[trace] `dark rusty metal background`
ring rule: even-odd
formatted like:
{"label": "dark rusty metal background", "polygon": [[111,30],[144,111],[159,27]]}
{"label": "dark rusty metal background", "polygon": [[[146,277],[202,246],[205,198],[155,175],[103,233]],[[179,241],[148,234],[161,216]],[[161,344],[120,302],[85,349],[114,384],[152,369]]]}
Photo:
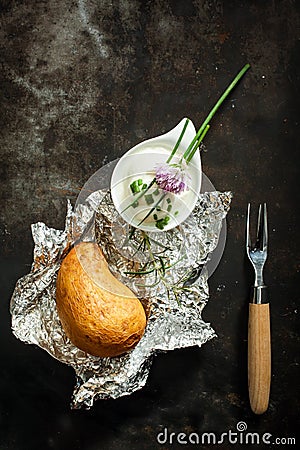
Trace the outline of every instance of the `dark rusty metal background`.
{"label": "dark rusty metal background", "polygon": [[[143,1],[139,0],[19,1],[2,0],[1,5],[1,137],[0,176],[1,194],[0,227],[1,240],[0,367],[0,448],[9,450],[30,449],[160,449],[155,436],[165,426],[173,432],[227,432],[241,419],[248,424],[248,430],[284,437],[297,435],[299,403],[299,311],[299,112],[299,3],[291,0],[261,2],[203,0]],[[63,228],[67,197],[74,203],[83,184],[102,165],[120,156],[139,141],[169,130],[185,115],[199,125],[220,94],[240,68],[248,62],[252,65],[250,70],[212,121],[202,158],[204,171],[219,190],[233,190],[234,197],[228,219],[228,241],[221,263],[210,281],[211,299],[204,311],[204,319],[212,323],[219,337],[200,349],[195,348],[159,356],[155,361],[146,387],[129,398],[97,403],[91,412],[70,412],[68,402],[74,381],[72,370],[60,364],[39,350],[16,341],[10,332],[9,300],[15,281],[29,270],[32,259],[31,223],[42,220],[52,227]],[[265,273],[271,300],[273,357],[271,399],[268,412],[261,418],[253,417],[248,404],[246,368],[247,331],[247,302],[252,273],[244,254],[245,209],[249,199],[255,204],[267,201],[270,227],[270,251]]]}

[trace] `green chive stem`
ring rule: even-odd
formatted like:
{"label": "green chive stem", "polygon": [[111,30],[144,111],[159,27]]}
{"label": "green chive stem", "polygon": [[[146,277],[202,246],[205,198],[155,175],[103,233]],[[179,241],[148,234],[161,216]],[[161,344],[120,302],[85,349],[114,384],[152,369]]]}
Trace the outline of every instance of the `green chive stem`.
{"label": "green chive stem", "polygon": [[[223,102],[246,72],[250,68],[250,64],[246,64],[240,71],[233,80],[221,96],[209,113],[183,155],[180,162],[182,162],[183,157],[188,164],[189,163],[206,135],[210,127],[209,123]],[[146,189],[144,189],[143,181],[140,179],[138,180],[130,186],[134,194],[139,192],[139,194],[135,199],[133,203],[129,204],[122,212],[124,212],[130,207],[136,205],[138,200],[151,188],[156,181],[155,177],[150,183]],[[166,162],[169,163],[177,151],[190,120],[187,117],[180,135],[172,151]],[[138,225],[139,226],[149,217],[166,195],[166,193],[164,193],[151,210],[147,214]],[[142,185],[142,192],[140,192],[139,185]],[[139,191],[134,192],[138,187]]]}
{"label": "green chive stem", "polygon": [[168,164],[172,159],[176,152],[181,142],[185,132],[188,124],[190,120],[187,118],[185,122],[184,126],[180,135],[167,161]]}
{"label": "green chive stem", "polygon": [[166,195],[166,193],[164,193],[156,203],[153,207],[146,215],[137,226],[139,226],[148,218],[158,205],[163,199]]}
{"label": "green chive stem", "polygon": [[208,131],[211,125],[207,124],[204,130],[199,139],[196,143],[194,147],[186,159],[187,163],[189,163],[193,157],[196,151],[199,147],[204,138]]}
{"label": "green chive stem", "polygon": [[156,269],[153,269],[155,268],[143,271],[142,270],[140,271],[125,271],[124,274],[135,275],[141,275],[148,274],[154,271]]}
{"label": "green chive stem", "polygon": [[205,128],[221,105],[226,98],[238,82],[243,76],[248,69],[250,68],[250,64],[246,64],[240,71],[236,76],[234,79],[224,92],[215,105],[211,110],[206,118],[202,124],[196,135],[188,147],[183,156],[186,160],[189,155],[190,151],[194,148],[195,143],[196,143],[203,132]]}

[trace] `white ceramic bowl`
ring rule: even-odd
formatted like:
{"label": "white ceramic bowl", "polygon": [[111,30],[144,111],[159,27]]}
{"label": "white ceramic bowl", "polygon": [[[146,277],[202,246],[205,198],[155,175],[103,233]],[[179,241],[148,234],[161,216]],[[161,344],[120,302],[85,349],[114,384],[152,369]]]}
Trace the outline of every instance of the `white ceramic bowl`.
{"label": "white ceramic bowl", "polygon": [[[115,207],[120,215],[131,225],[145,231],[158,231],[153,218],[153,213],[143,222],[141,222],[155,204],[156,200],[160,198],[161,192],[157,197],[153,195],[155,203],[148,205],[143,196],[138,202],[138,207],[129,206],[133,202],[135,198],[131,191],[130,184],[137,179],[142,179],[144,183],[149,184],[155,175],[155,168],[157,164],[166,162],[180,135],[186,121],[184,117],[177,126],[165,134],[149,139],[138,144],[126,152],[119,160],[113,172],[111,180],[111,194]],[[185,220],[193,210],[197,201],[201,186],[202,173],[201,166],[200,152],[196,151],[186,170],[188,177],[188,190],[176,195],[168,193],[160,205],[161,211],[157,212],[158,216],[169,215],[169,220],[168,224],[164,226],[164,231],[174,228]],[[183,137],[172,162],[178,162],[197,132],[193,124],[190,120]],[[171,203],[171,211],[166,210]],[[153,186],[152,192],[157,188]]]}

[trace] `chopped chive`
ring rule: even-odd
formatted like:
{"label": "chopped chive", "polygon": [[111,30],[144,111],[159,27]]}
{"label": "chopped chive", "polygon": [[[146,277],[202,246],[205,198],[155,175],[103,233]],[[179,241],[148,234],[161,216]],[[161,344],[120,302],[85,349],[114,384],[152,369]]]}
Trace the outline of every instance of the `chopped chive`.
{"label": "chopped chive", "polygon": [[155,203],[154,202],[154,200],[152,194],[145,194],[145,200],[148,205]]}
{"label": "chopped chive", "polygon": [[158,218],[157,214],[155,214],[153,215],[154,219],[155,220],[159,219]]}
{"label": "chopped chive", "polygon": [[[156,181],[156,178],[154,178],[149,184],[147,188],[141,192],[139,192],[139,194],[136,198],[135,200],[137,201],[138,200],[142,197],[143,197],[146,192],[151,188]],[[130,203],[127,207],[122,210],[122,214],[123,213],[128,209],[132,207],[132,203]]]}
{"label": "chopped chive", "polygon": [[143,185],[143,180],[141,179],[139,179],[138,178],[137,183],[139,186]]}
{"label": "chopped chive", "polygon": [[179,212],[178,210],[174,212],[174,216],[176,216],[180,213]]}
{"label": "chopped chive", "polygon": [[142,186],[142,190],[147,189],[147,185],[145,182]]}
{"label": "chopped chive", "polygon": [[169,198],[166,199],[167,203],[171,204],[169,203],[171,203],[171,199]]}
{"label": "chopped chive", "polygon": [[130,184],[130,187],[133,194],[136,192],[136,187],[135,182],[134,182]]}
{"label": "chopped chive", "polygon": [[156,209],[157,211],[161,211],[161,207],[159,206],[157,206]]}
{"label": "chopped chive", "polygon": [[133,181],[130,185],[130,189],[131,188],[133,194],[141,192],[140,191],[140,189],[138,185],[138,181],[137,180]]}
{"label": "chopped chive", "polygon": [[172,206],[170,203],[167,208],[167,212],[170,212],[172,210]]}
{"label": "chopped chive", "polygon": [[140,202],[136,201],[132,203],[132,207],[134,208],[138,207],[139,203]]}
{"label": "chopped chive", "polygon": [[157,228],[159,228],[161,230],[165,229],[164,228],[168,223],[170,219],[170,217],[169,216],[165,216],[165,217],[158,220],[157,220],[155,224]]}
{"label": "chopped chive", "polygon": [[156,196],[159,194],[159,190],[157,187],[156,189],[153,193],[153,195],[157,195]]}
{"label": "chopped chive", "polygon": [[157,224],[155,224],[158,229],[162,230],[164,229],[164,225],[162,221],[163,220],[160,220],[155,223]]}

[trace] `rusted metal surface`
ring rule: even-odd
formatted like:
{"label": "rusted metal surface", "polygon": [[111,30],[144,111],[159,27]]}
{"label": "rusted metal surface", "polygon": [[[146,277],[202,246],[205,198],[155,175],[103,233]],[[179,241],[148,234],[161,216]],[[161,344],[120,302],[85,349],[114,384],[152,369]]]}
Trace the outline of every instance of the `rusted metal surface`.
{"label": "rusted metal surface", "polygon": [[[267,2],[221,1],[136,1],[32,1],[1,2],[1,152],[0,157],[1,211],[0,215],[2,296],[1,300],[0,447],[9,450],[50,448],[57,449],[147,449],[160,448],[155,438],[164,426],[175,432],[226,432],[243,419],[248,425],[248,430],[280,436],[296,436],[300,396],[295,395],[299,376],[298,298],[299,274],[299,151],[297,147],[299,123],[299,3],[287,0]],[[67,402],[73,385],[72,372],[36,349],[27,347],[13,338],[10,330],[8,304],[15,280],[27,272],[32,259],[31,222],[44,221],[51,227],[63,228],[67,198],[74,202],[85,181],[100,167],[118,157],[139,141],[171,129],[182,117],[190,117],[197,126],[233,77],[247,61],[252,65],[250,70],[213,120],[202,158],[204,171],[220,191],[233,190],[234,197],[228,220],[227,246],[220,265],[210,281],[211,300],[204,311],[204,318],[213,325],[219,336],[204,348],[179,351],[157,357],[147,387],[130,398],[97,403],[91,412],[70,413]],[[251,270],[244,257],[245,212],[248,200],[256,204],[267,201],[270,227],[270,250],[265,272],[272,302],[273,375],[269,410],[259,423],[253,418],[248,404],[246,366],[248,289],[251,283]]]}

